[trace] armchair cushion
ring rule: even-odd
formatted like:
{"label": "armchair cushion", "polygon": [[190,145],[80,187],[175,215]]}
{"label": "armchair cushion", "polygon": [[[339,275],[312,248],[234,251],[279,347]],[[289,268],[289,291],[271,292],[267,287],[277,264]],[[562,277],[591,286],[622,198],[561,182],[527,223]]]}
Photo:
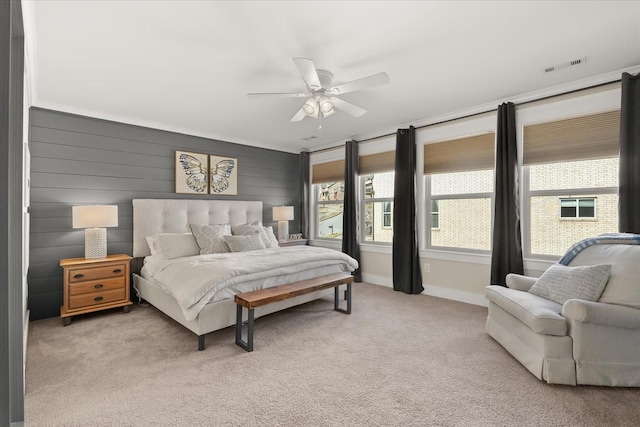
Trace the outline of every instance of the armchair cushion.
{"label": "armchair cushion", "polygon": [[487,286],[485,294],[488,300],[494,303],[507,312],[521,321],[536,333],[549,335],[562,336],[567,335],[567,323],[564,317],[560,315],[562,309],[561,305],[552,301],[540,297],[528,292],[524,292],[495,285]]}
{"label": "armchair cushion", "polygon": [[506,277],[506,285],[508,288],[526,292],[536,283],[537,279],[536,277],[531,277],[513,273],[509,273]]}
{"label": "armchair cushion", "polygon": [[570,299],[578,299],[590,301],[597,301],[602,293],[609,278],[611,269],[611,265],[602,265],[571,267],[558,264],[554,264],[542,274],[529,291],[531,293],[555,302],[561,304]]}

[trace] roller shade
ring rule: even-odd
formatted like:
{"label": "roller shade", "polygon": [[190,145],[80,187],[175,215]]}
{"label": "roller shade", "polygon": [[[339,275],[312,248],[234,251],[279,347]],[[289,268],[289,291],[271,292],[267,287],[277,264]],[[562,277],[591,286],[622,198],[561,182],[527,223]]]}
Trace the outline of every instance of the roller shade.
{"label": "roller shade", "polygon": [[566,161],[585,160],[619,156],[620,110],[607,112],[526,126],[524,127],[523,140],[523,161],[524,165]]}
{"label": "roller shade", "polygon": [[387,151],[389,152],[378,153],[370,155],[360,156],[360,167],[359,174],[362,175],[394,171],[395,167],[395,151]]}
{"label": "roller shade", "polygon": [[424,145],[424,174],[429,174],[481,170],[494,168],[495,148],[495,133],[490,133],[436,143]]}
{"label": "roller shade", "polygon": [[344,160],[338,160],[338,161],[316,164],[312,165],[312,184],[340,181],[344,181],[344,174],[345,164]]}

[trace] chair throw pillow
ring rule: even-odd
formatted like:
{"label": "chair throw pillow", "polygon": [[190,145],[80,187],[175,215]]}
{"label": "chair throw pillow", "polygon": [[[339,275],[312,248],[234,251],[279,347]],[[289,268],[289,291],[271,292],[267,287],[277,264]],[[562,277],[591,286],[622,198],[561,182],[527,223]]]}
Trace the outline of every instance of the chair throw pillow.
{"label": "chair throw pillow", "polygon": [[558,264],[554,264],[542,274],[528,292],[561,304],[570,299],[580,299],[590,301],[597,301],[602,293],[609,278],[611,269],[611,265],[600,265],[571,267]]}
{"label": "chair throw pillow", "polygon": [[202,225],[190,224],[189,226],[195,239],[200,249],[200,254],[226,253],[230,252],[229,248],[223,237],[231,234],[230,226],[228,224],[214,225]]}
{"label": "chair throw pillow", "polygon": [[258,233],[251,234],[232,236],[224,236],[225,241],[232,252],[241,252],[262,249],[266,248],[261,237]]}

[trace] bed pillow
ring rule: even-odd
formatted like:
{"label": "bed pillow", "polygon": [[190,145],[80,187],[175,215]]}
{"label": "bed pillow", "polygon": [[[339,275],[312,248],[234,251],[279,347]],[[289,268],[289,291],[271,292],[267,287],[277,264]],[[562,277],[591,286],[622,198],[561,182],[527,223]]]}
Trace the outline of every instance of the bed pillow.
{"label": "bed pillow", "polygon": [[263,228],[271,244],[271,247],[274,248],[279,247],[279,243],[274,233],[273,228],[272,226],[267,226]]}
{"label": "bed pillow", "polygon": [[232,234],[229,224],[215,225],[204,225],[190,224],[189,226],[196,241],[199,248],[199,254],[226,253],[230,252],[223,236]]}
{"label": "bed pillow", "polygon": [[265,249],[266,247],[261,237],[257,232],[253,234],[240,235],[228,236],[224,236],[224,239],[232,252],[241,252],[254,250]]}
{"label": "bed pillow", "polygon": [[554,264],[542,274],[528,292],[561,304],[570,299],[580,299],[590,301],[597,301],[602,293],[609,278],[611,269],[611,265],[601,265],[572,267],[559,264]]}
{"label": "bed pillow", "polygon": [[161,233],[147,238],[147,242],[149,245],[152,255],[165,259],[172,259],[180,257],[184,257],[197,255],[200,253],[200,249],[192,233]]}
{"label": "bed pillow", "polygon": [[259,222],[255,222],[251,224],[244,224],[232,227],[232,234],[237,236],[248,235],[258,233],[265,247],[266,248],[270,248],[272,245],[261,223]]}

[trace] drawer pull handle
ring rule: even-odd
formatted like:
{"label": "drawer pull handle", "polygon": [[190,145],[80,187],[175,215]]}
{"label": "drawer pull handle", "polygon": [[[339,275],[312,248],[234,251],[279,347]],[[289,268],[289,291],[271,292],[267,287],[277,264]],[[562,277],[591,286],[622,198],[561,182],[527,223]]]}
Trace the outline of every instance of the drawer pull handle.
{"label": "drawer pull handle", "polygon": [[74,275],[74,278],[79,279],[84,277],[84,274],[78,274]]}
{"label": "drawer pull handle", "polygon": [[103,287],[104,285],[100,283],[95,285],[94,284],[94,288],[99,289]]}
{"label": "drawer pull handle", "polygon": [[112,271],[115,273],[119,273],[123,271],[120,269],[116,269]]}
{"label": "drawer pull handle", "polygon": [[98,296],[94,298],[94,301],[99,301],[103,300],[103,297],[102,296]]}

